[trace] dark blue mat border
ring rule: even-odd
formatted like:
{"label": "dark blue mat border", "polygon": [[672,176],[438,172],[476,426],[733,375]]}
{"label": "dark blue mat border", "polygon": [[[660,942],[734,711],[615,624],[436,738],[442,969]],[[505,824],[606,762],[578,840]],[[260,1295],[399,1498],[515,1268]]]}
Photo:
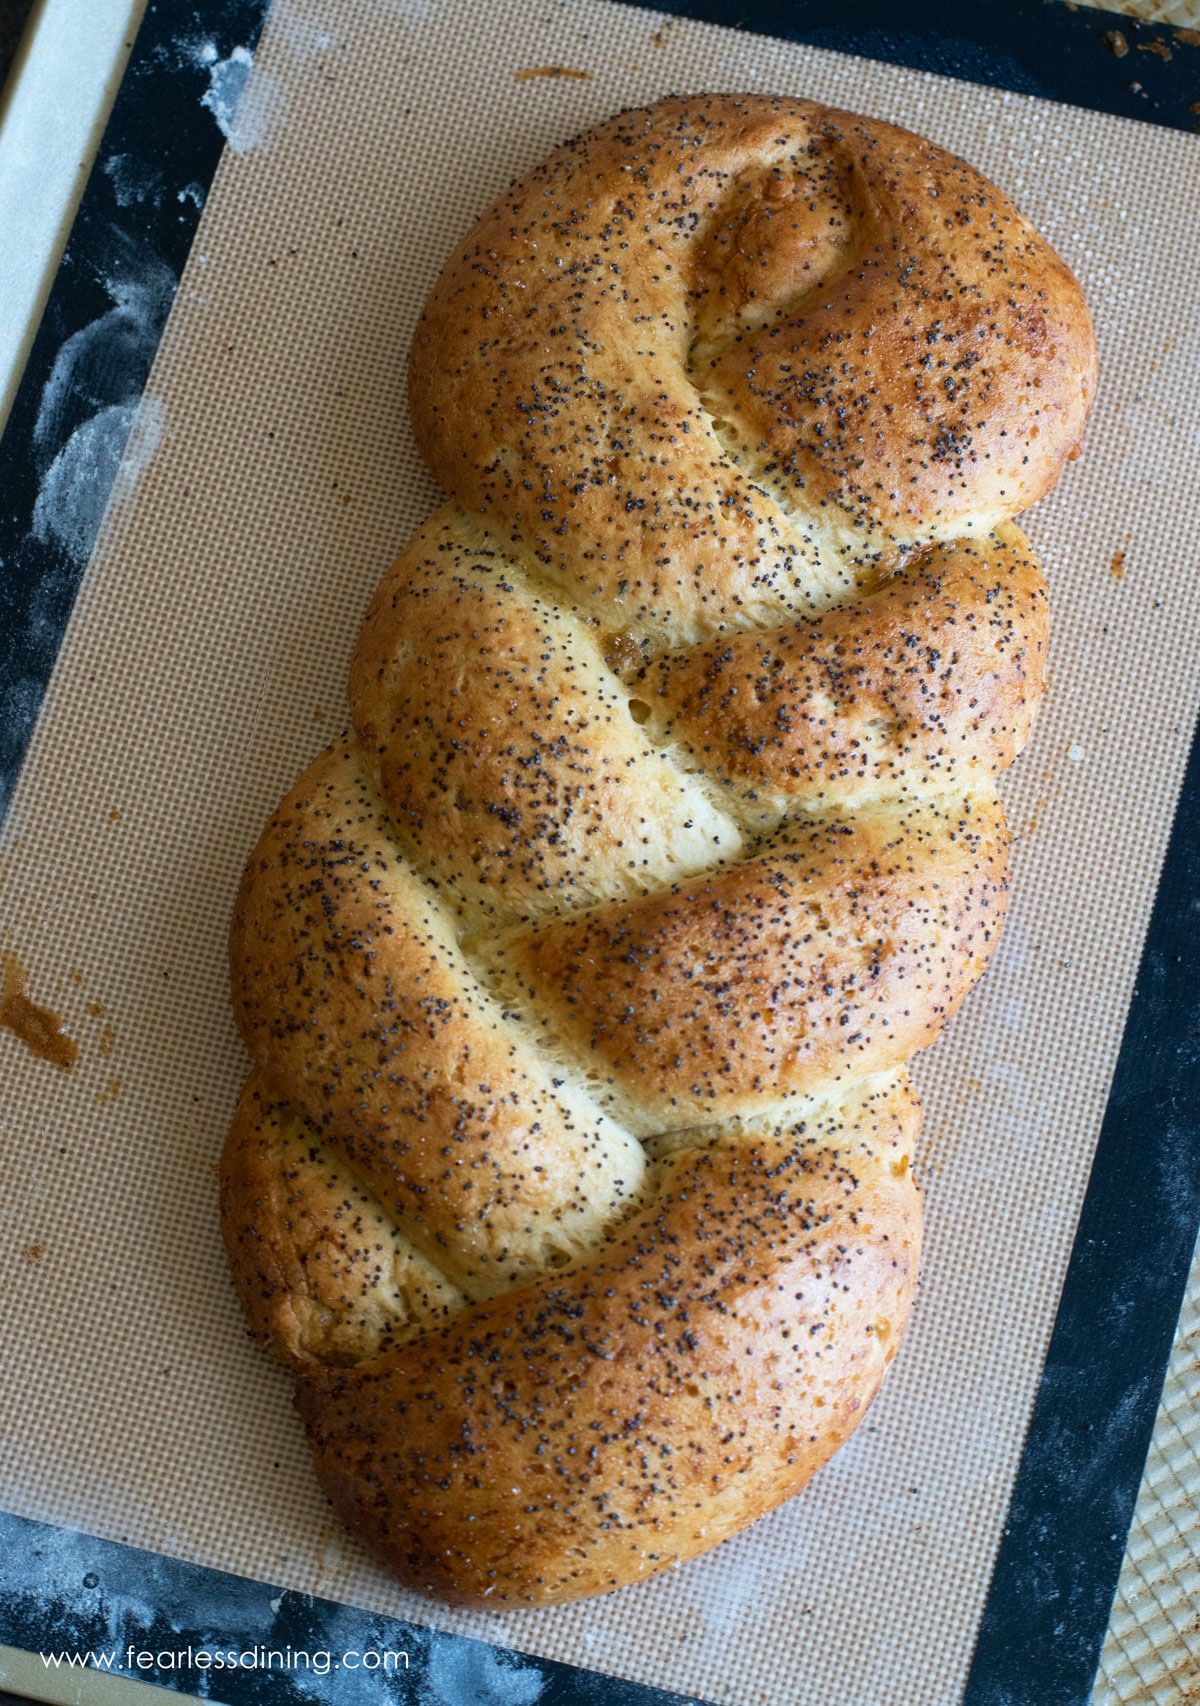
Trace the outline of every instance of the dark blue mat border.
{"label": "dark blue mat border", "polygon": [[1192,750],[1065,1283],[975,1649],[963,1706],[1086,1706],[1099,1662],[1200,1222],[1200,756],[1200,740]]}
{"label": "dark blue mat border", "polygon": [[[544,1706],[705,1706],[698,1696],[663,1691],[345,1605],[0,1513],[0,1553],[9,1582],[0,1595],[0,1642],[48,1657],[60,1677],[67,1667],[53,1665],[55,1655],[115,1655],[112,1663],[92,1667],[237,1706],[312,1706],[313,1699],[336,1706]],[[224,1662],[187,1664],[188,1651],[225,1655]],[[172,1655],[164,1666],[138,1666],[136,1654]],[[306,1662],[268,1664],[266,1654],[306,1655]],[[369,1655],[401,1654],[409,1661],[372,1665]]]}
{"label": "dark blue mat border", "polygon": [[1186,39],[1192,32],[1057,0],[904,0],[904,29],[896,28],[896,0],[685,0],[668,8],[677,15],[1057,101],[1169,128],[1194,131],[1200,127],[1200,43]]}
{"label": "dark blue mat border", "polygon": [[[1200,1054],[1200,748],[1193,750],[1076,1242],[964,1698],[964,1706],[1083,1706],[1089,1700],[1200,1218],[1200,1128],[1195,1091]],[[199,4],[149,6],[99,154],[128,162],[123,177],[98,165],[89,182],[0,449],[0,804],[19,769],[90,549],[89,518],[65,541],[33,526],[38,488],[73,432],[100,409],[120,409],[139,398],[224,140],[201,104],[209,69],[180,63],[179,42],[212,40],[221,55],[255,44],[270,0],[201,0]],[[0,1640],[31,1650],[194,1645],[359,1650],[404,1647],[415,1660],[405,1676],[355,1676],[355,1699],[427,1702],[431,1664],[451,1667],[469,1689],[504,1686],[546,1706],[681,1706],[684,1698],[492,1648],[103,1541],[0,1515]],[[693,0],[674,9],[683,16],[895,63],[1180,129],[1197,129],[1200,47],[1175,30],[1046,0],[978,0],[953,15],[945,0],[910,0],[900,32],[889,0],[855,0],[852,29],[836,0],[767,4]],[[223,1676],[220,1698],[238,1706],[312,1698],[294,1677],[275,1671]],[[145,1677],[169,1688],[212,1689],[212,1673],[178,1671]],[[42,405],[66,349],[78,358],[53,412]],[[128,161],[169,194],[131,195]],[[82,341],[99,325],[104,336],[91,349]],[[129,312],[130,291],[141,288],[137,316]],[[136,1608],[155,1605],[150,1623]]]}

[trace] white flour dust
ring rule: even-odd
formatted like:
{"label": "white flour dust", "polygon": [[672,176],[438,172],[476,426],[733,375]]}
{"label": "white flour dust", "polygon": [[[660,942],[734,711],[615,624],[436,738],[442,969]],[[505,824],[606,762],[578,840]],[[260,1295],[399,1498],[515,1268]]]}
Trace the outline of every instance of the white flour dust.
{"label": "white flour dust", "polygon": [[105,288],[113,307],[67,340],[60,350],[42,393],[31,446],[42,477],[30,528],[39,543],[57,545],[77,567],[88,559],[109,498],[126,499],[160,444],[165,424],[160,403],[147,401],[139,411],[139,399],[174,292],[175,276],[159,258],[140,256],[130,241],[124,239],[115,247]]}
{"label": "white flour dust", "polygon": [[108,504],[126,501],[153,457],[163,436],[164,416],[161,402],[147,398],[141,406],[132,401],[103,408],[78,427],[52,462],[42,482],[33,512],[32,533],[40,542],[60,545],[76,564],[87,560]]}
{"label": "white flour dust", "polygon": [[545,1679],[540,1671],[527,1664],[518,1665],[478,1644],[435,1634],[430,1641],[427,1672],[422,1681],[422,1706],[534,1706],[545,1688]]}
{"label": "white flour dust", "polygon": [[233,151],[240,155],[262,144],[281,117],[284,98],[278,79],[262,70],[251,80],[255,56],[244,46],[235,47],[226,59],[218,59],[214,43],[204,43],[196,51],[196,58],[208,67],[209,87],[201,97],[201,104],[210,111]]}
{"label": "white flour dust", "polygon": [[423,24],[430,15],[432,8],[432,0],[385,0],[386,9],[411,24]]}
{"label": "white flour dust", "polygon": [[161,170],[153,163],[140,160],[130,154],[113,154],[104,161],[102,169],[111,180],[116,201],[121,208],[148,201],[156,206],[160,205],[165,185]]}

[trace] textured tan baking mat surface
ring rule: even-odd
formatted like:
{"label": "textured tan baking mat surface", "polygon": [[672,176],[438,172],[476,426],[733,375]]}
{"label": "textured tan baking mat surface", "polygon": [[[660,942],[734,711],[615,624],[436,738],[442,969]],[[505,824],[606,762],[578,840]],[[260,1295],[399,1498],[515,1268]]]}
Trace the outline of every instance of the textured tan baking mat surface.
{"label": "textured tan baking mat surface", "polygon": [[1145,22],[1156,22],[1184,28],[1200,28],[1200,0],[1088,0],[1089,5],[1108,11],[1118,12]]}
{"label": "textured tan baking mat surface", "polygon": [[[11,1369],[0,1406],[0,1499],[25,1514],[738,1706],[940,1706],[960,1691],[1082,1197],[1191,732],[1199,675],[1200,274],[1179,237],[1200,230],[1200,138],[590,0],[277,0],[197,238],[4,832],[0,918],[38,999],[59,1009],[83,1052],[74,1070],[59,1072],[1,1033],[5,1342]],[[370,591],[408,532],[438,501],[407,428],[403,362],[420,303],[451,246],[504,184],[585,123],[667,90],[715,88],[794,91],[902,122],[963,153],[1011,192],[1084,278],[1098,327],[1104,380],[1087,452],[1028,521],[1054,588],[1053,685],[1033,742],[1006,789],[1018,839],[1013,902],[998,963],[921,1072],[929,1237],[922,1293],[905,1350],[861,1432],[804,1496],[702,1562],[603,1602],[491,1617],[434,1610],[390,1585],[334,1523],[315,1488],[286,1378],[246,1340],[219,1249],[214,1163],[246,1063],[228,1014],[223,938],[241,865],[281,791],[343,721],[347,654]],[[1197,1586],[1164,1542],[1165,1476],[1195,1474],[1168,1449],[1138,1514],[1142,1563],[1127,1578],[1104,1685],[1111,1700],[1169,1699],[1128,1680],[1172,1630],[1162,1572]],[[48,501],[41,525],[71,529]],[[551,65],[584,75],[522,76]]]}

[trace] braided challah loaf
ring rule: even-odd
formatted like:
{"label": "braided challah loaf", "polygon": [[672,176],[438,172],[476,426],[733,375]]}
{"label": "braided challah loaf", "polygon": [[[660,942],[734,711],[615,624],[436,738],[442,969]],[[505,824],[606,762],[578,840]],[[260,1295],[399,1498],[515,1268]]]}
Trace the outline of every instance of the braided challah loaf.
{"label": "braided challah loaf", "polygon": [[231,937],[236,1018],[255,1061],[225,1149],[223,1203],[230,1259],[251,1326],[291,1364],[320,1477],[337,1510],[412,1587],[464,1603],[549,1603],[605,1591],[700,1554],[796,1492],[860,1422],[902,1335],[916,1279],[921,1213],[910,1161],[919,1118],[904,1062],[932,1041],[985,968],[1004,915],[1008,837],[993,780],[1024,745],[1042,688],[1047,602],[1036,559],[1011,518],[1046,492],[1078,445],[1095,382],[1092,330],[1076,280],[1003,195],[962,162],[907,132],[796,99],[678,98],[616,118],[565,147],[496,202],[453,255],[424,310],[411,360],[417,442],[453,500],[418,531],[373,598],[350,673],[353,731],[319,757],[276,812],[246,870]]}

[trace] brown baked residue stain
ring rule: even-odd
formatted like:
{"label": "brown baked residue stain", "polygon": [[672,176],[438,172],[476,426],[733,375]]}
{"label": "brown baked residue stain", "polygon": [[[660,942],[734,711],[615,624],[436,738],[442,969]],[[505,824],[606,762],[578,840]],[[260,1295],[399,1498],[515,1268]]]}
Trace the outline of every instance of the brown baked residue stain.
{"label": "brown baked residue stain", "polygon": [[22,1252],[25,1260],[33,1265],[39,1265],[45,1252],[45,1245],[39,1241],[26,1246]]}
{"label": "brown baked residue stain", "polygon": [[514,80],[523,81],[544,78],[592,79],[594,74],[588,70],[564,66],[548,65],[521,69],[514,73]]}
{"label": "brown baked residue stain", "polygon": [[1146,52],[1154,55],[1165,61],[1170,61],[1173,56],[1171,50],[1165,42],[1159,38],[1149,43],[1138,44],[1138,51]]}
{"label": "brown baked residue stain", "polygon": [[1031,836],[1040,826],[1043,813],[1048,803],[1049,795],[1043,794],[1037,801],[1032,817],[1027,822],[1016,834],[1016,840],[1023,840]]}
{"label": "brown baked residue stain", "polygon": [[1200,30],[1188,27],[1175,28],[1173,34],[1176,41],[1184,45],[1193,46],[1200,46]]}
{"label": "brown baked residue stain", "polygon": [[64,1070],[73,1066],[79,1055],[78,1045],[64,1032],[61,1016],[52,1010],[34,1003],[26,993],[27,973],[12,950],[4,950],[3,996],[0,1000],[0,1025],[12,1031],[35,1055]]}
{"label": "brown baked residue stain", "polygon": [[1117,29],[1105,33],[1100,37],[1101,42],[1111,50],[1115,57],[1120,58],[1124,57],[1129,51],[1128,43],[1123,33]]}
{"label": "brown baked residue stain", "polygon": [[116,1032],[103,1003],[93,1000],[87,1004],[87,1013],[93,1018],[106,1020],[98,1040],[98,1052],[103,1057],[109,1057],[114,1051],[116,1044]]}
{"label": "brown baked residue stain", "polygon": [[109,821],[114,823],[119,821],[121,816],[120,810],[115,808],[109,811],[108,816]]}
{"label": "brown baked residue stain", "polygon": [[123,1086],[123,1079],[119,1077],[110,1079],[107,1087],[96,1096],[96,1104],[100,1106],[108,1106],[118,1098]]}
{"label": "brown baked residue stain", "polygon": [[1111,577],[1119,581],[1125,577],[1126,552],[1125,548],[1121,548],[1114,553],[1110,566]]}

